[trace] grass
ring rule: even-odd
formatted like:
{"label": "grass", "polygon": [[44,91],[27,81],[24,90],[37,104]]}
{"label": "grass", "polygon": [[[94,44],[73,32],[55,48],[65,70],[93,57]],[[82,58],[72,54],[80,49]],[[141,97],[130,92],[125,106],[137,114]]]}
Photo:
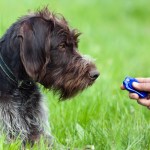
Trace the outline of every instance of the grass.
{"label": "grass", "polygon": [[[86,145],[94,145],[96,150],[146,150],[150,149],[150,142],[149,144],[150,135],[149,131],[150,127],[149,110],[139,105],[134,101],[129,100],[127,93],[120,90],[120,86],[123,80],[127,75],[135,77],[140,76],[147,77],[150,75],[150,71],[149,67],[150,63],[149,59],[150,53],[150,16],[149,18],[150,10],[150,1],[146,0],[94,0],[71,1],[67,0],[60,1],[58,0],[24,0],[20,1],[14,0],[4,0],[0,2],[0,35],[2,35],[11,24],[20,16],[25,14],[29,10],[34,10],[48,4],[51,9],[64,15],[72,26],[79,29],[83,33],[80,38],[81,40],[79,46],[81,54],[87,54],[96,59],[97,66],[101,73],[101,75],[94,85],[70,101],[58,102],[57,96],[54,96],[51,91],[43,90],[43,91],[46,96],[50,112],[50,119],[52,131],[58,142],[70,147],[83,147]],[[9,145],[5,144],[4,138],[0,138],[0,150],[15,150],[19,149],[19,142],[17,141]],[[33,149],[39,149],[44,150],[46,148],[41,139],[40,146],[35,145]]]}

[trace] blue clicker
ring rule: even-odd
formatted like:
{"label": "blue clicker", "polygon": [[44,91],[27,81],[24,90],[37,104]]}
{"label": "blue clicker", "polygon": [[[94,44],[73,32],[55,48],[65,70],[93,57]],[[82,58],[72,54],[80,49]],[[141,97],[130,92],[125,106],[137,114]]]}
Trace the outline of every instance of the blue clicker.
{"label": "blue clicker", "polygon": [[134,78],[130,77],[126,77],[124,81],[123,80],[123,84],[126,90],[130,91],[129,92],[138,94],[140,98],[146,98],[148,95],[148,93],[143,91],[138,91],[133,88],[132,84],[133,82],[137,82],[140,83]]}

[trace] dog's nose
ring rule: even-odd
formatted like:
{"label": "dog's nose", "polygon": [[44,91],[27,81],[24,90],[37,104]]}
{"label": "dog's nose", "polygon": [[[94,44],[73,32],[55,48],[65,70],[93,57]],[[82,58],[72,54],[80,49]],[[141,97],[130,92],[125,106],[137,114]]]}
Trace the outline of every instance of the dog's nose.
{"label": "dog's nose", "polygon": [[89,76],[93,79],[96,80],[100,74],[97,70],[92,70],[89,72]]}

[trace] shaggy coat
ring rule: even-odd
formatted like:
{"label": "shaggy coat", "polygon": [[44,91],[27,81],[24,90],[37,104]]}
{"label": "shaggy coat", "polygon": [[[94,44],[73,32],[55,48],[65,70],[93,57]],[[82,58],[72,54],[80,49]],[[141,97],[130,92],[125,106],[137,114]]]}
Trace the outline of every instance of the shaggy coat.
{"label": "shaggy coat", "polygon": [[49,130],[49,124],[46,109],[44,105],[44,101],[37,85],[37,82],[60,95],[60,100],[64,100],[73,97],[79,92],[91,85],[99,75],[94,64],[90,61],[81,56],[78,50],[78,37],[80,33],[73,29],[70,29],[66,20],[60,15],[52,14],[46,7],[43,10],[30,14],[21,18],[11,26],[0,40],[0,58],[1,62],[0,69],[0,117],[1,131],[7,134],[8,139],[13,139],[20,136],[23,141],[33,141],[38,140],[41,134],[51,137]]}

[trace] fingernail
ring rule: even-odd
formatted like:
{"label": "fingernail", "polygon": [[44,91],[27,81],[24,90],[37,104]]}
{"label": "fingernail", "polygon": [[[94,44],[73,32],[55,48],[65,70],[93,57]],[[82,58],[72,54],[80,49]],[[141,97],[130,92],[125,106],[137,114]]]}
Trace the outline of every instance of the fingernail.
{"label": "fingernail", "polygon": [[140,83],[134,82],[131,84],[135,87],[137,87],[139,84]]}

